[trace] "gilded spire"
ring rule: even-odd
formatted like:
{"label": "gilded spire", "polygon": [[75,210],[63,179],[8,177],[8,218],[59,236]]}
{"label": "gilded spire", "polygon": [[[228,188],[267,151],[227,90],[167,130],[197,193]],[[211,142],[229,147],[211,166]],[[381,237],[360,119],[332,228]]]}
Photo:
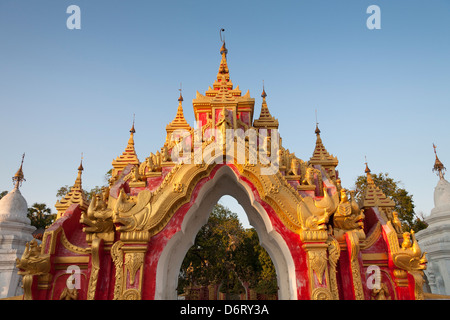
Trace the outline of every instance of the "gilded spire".
{"label": "gilded spire", "polygon": [[214,84],[214,89],[220,88],[218,87],[224,88],[227,90],[231,90],[233,86],[230,80],[229,70],[228,68],[227,59],[227,55],[228,51],[225,44],[225,39],[222,39],[222,32],[226,30],[221,28],[220,32],[220,36],[222,43],[220,50],[221,57],[221,61],[219,66],[219,70],[217,75],[217,79]]}
{"label": "gilded spire", "polygon": [[321,131],[319,130],[317,120],[316,123],[316,127],[315,131],[316,137],[316,143],[314,151],[312,157],[311,156],[309,163],[315,165],[332,166],[334,167],[338,165],[338,160],[336,156],[330,155],[323,144],[320,134]]}
{"label": "gilded spire", "polygon": [[124,152],[112,162],[112,165],[114,169],[111,176],[115,176],[118,172],[123,170],[128,164],[138,165],[139,163],[136,152],[134,146],[134,141],[135,125],[134,114],[133,117],[133,122],[132,126],[130,130],[130,137]]}
{"label": "gilded spire", "polygon": [[263,99],[264,102],[265,100],[265,99],[267,96],[266,91],[265,93],[264,83],[263,86],[263,90],[261,96]]}
{"label": "gilded spire", "polygon": [[445,170],[446,172],[446,169],[442,162],[439,159],[437,155],[436,148],[435,144],[433,142],[433,146],[435,155],[435,162],[432,171],[437,173],[437,175],[441,178],[439,179],[443,179],[444,173]]}
{"label": "gilded spire", "polygon": [[220,55],[221,53],[223,60],[224,58],[226,62],[226,56],[228,52],[228,51],[225,44],[225,38],[222,39],[222,32],[223,32],[226,30],[222,28],[221,30],[220,28],[220,38],[222,42],[223,43],[221,48],[220,51]]}
{"label": "gilded spire", "polygon": [[83,156],[82,156],[78,170],[77,178],[75,180],[74,185],[70,188],[68,193],[60,200],[56,202],[55,207],[57,210],[57,219],[61,217],[69,207],[73,204],[79,204],[81,209],[82,210],[86,211],[88,207],[89,203],[82,188],[82,172],[84,169],[82,164]]}
{"label": "gilded spire", "polygon": [[318,137],[319,136],[321,131],[320,130],[318,127],[318,123],[316,123],[316,126],[315,133]]}
{"label": "gilded spire", "polygon": [[15,184],[15,188],[18,189],[21,185],[23,181],[26,181],[24,177],[23,170],[23,165],[25,154],[25,152],[22,156],[22,159],[20,167],[13,177],[12,178],[13,183]]}
{"label": "gilded spire", "polygon": [[183,99],[181,89],[179,89],[180,93],[180,95],[178,99],[178,107],[176,115],[173,121],[166,126],[166,130],[169,138],[170,138],[169,135],[175,131],[176,130],[191,130],[190,126],[185,119],[182,105]]}
{"label": "gilded spire", "polygon": [[[367,176],[367,185],[365,189],[362,197],[361,208],[375,207],[386,208],[395,208],[395,203],[392,199],[388,198],[380,188],[376,186],[371,175],[371,171],[368,166],[367,159],[364,165],[366,165],[365,172]],[[387,217],[383,214],[382,214],[385,220]]]}
{"label": "gilded spire", "polygon": [[365,164],[366,166],[365,171],[367,179],[367,183],[370,184],[374,184],[374,182],[372,178],[371,171],[368,166],[367,159],[366,160]]}
{"label": "gilded spire", "polygon": [[317,135],[319,135],[321,131],[320,130],[318,127],[317,112],[317,108],[315,111],[316,122],[316,126],[315,133]]}
{"label": "gilded spire", "polygon": [[220,51],[221,54],[226,56],[226,55],[228,52],[227,48],[226,50],[225,41],[225,36],[222,40],[222,32],[223,32],[226,30],[222,28],[221,30],[220,28],[220,38],[223,43],[223,44]]}
{"label": "gilded spire", "polygon": [[263,99],[262,103],[260,116],[259,119],[255,119],[253,123],[253,126],[257,128],[277,129],[279,125],[278,120],[271,115],[267,105],[266,99],[267,95],[265,91],[264,82],[263,85],[263,92],[262,90],[261,96]]}
{"label": "gilded spire", "polygon": [[75,181],[74,187],[76,186],[78,188],[82,190],[81,184],[81,180],[82,172],[84,169],[82,163],[83,157],[83,153],[81,156],[80,164],[78,168],[78,173],[77,177]]}
{"label": "gilded spire", "polygon": [[135,121],[135,114],[133,114],[133,121],[132,128],[130,130],[131,135],[134,135],[135,131],[136,132],[134,127]]}

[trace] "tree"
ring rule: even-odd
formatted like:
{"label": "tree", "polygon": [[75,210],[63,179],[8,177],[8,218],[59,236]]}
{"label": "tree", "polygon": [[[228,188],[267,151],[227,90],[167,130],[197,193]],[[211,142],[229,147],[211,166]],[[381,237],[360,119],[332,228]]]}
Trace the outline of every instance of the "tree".
{"label": "tree", "polygon": [[1,199],[8,194],[8,191],[2,191],[0,194],[0,199]]}
{"label": "tree", "polygon": [[47,207],[48,206],[44,203],[35,203],[30,207],[28,208],[28,212],[27,216],[30,220],[31,221],[31,225],[35,226],[37,229],[42,228],[46,229],[45,228],[52,224],[56,216],[56,215],[51,213],[51,209]]}
{"label": "tree", "polygon": [[232,212],[227,208],[218,203],[213,209],[207,224],[202,227],[198,233],[194,244],[187,253],[182,265],[182,276],[180,280],[182,287],[189,283],[201,285],[208,285],[212,283],[216,283],[225,278],[234,267],[232,257],[237,245],[241,242],[244,230],[238,219],[237,214]]}
{"label": "tree", "polygon": [[[373,180],[375,185],[382,190],[385,195],[393,200],[395,204],[394,210],[398,212],[398,216],[402,223],[403,232],[413,230],[416,232],[427,227],[427,224],[415,214],[414,209],[413,197],[405,189],[400,187],[401,181],[396,181],[390,177],[388,173],[380,173],[378,174],[371,174]],[[367,178],[364,174],[357,177],[355,184],[356,198],[360,201],[367,186]]]}
{"label": "tree", "polygon": [[260,246],[258,236],[255,229],[244,229],[236,214],[218,203],[213,209],[208,222],[201,228],[196,237],[194,245],[189,249],[182,264],[180,272],[178,291],[182,292],[186,286],[195,285],[206,286],[212,284],[221,284],[221,292],[231,295],[239,294],[243,290],[242,283],[248,283],[251,288],[257,288],[257,292],[268,294],[276,293],[277,287],[275,269],[270,258],[265,249]]}

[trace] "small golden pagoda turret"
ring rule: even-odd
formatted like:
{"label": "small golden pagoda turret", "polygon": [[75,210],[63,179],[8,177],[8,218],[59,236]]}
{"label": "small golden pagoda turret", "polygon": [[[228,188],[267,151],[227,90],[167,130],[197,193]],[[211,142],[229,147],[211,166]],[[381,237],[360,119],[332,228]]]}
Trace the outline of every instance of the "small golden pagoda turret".
{"label": "small golden pagoda turret", "polygon": [[128,165],[128,164],[139,165],[139,160],[136,153],[134,145],[134,133],[136,132],[134,126],[134,121],[133,119],[133,124],[131,129],[130,130],[130,137],[124,152],[114,160],[113,160],[112,164],[113,168],[112,177],[114,177]]}
{"label": "small golden pagoda turret", "polygon": [[263,85],[263,91],[261,95],[263,99],[262,103],[260,116],[259,119],[255,119],[252,125],[256,128],[277,129],[278,129],[279,125],[278,120],[270,114],[270,112],[267,105],[266,98],[267,95]]}
{"label": "small golden pagoda turret", "polygon": [[361,199],[360,208],[365,209],[372,207],[377,207],[379,210],[381,215],[385,221],[392,221],[398,233],[402,232],[401,231],[401,226],[398,225],[398,219],[397,214],[394,210],[395,206],[395,202],[384,194],[384,193],[380,188],[376,186],[372,177],[371,172],[366,161],[366,166],[365,171],[367,178],[367,186]]}
{"label": "small golden pagoda turret", "polygon": [[179,105],[178,103],[178,107],[176,115],[173,121],[166,126],[166,130],[167,134],[166,139],[166,143],[168,146],[171,145],[173,131],[174,133],[176,130],[180,130],[191,131],[191,127],[187,122],[184,116],[183,108],[182,105],[183,99],[182,94],[180,88],[180,95],[178,99]]}
{"label": "small golden pagoda turret", "polygon": [[82,211],[86,211],[89,205],[89,203],[83,191],[82,186],[82,172],[84,169],[82,165],[82,160],[78,168],[78,172],[77,177],[74,184],[70,189],[68,193],[60,200],[56,202],[55,207],[57,210],[57,219],[59,219],[69,207],[73,204],[79,204]]}
{"label": "small golden pagoda turret", "polygon": [[362,198],[362,202],[361,204],[363,208],[366,207],[394,207],[395,205],[394,201],[389,198],[384,194],[382,190],[377,187],[374,182],[371,174],[371,170],[369,168],[367,162],[365,171],[367,178],[367,187]]}
{"label": "small golden pagoda turret", "polygon": [[338,164],[338,160],[336,156],[330,155],[323,144],[320,134],[321,132],[318,127],[317,122],[315,131],[316,137],[316,143],[314,151],[312,156],[309,161],[309,165],[321,165],[326,171],[330,178],[334,181],[336,180],[336,171],[335,169]]}

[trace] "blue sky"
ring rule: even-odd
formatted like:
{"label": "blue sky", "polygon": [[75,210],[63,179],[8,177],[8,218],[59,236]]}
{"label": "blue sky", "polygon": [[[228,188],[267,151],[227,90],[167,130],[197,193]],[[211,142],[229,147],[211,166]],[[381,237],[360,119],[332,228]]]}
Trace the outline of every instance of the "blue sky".
{"label": "blue sky", "polygon": [[[338,169],[344,187],[353,188],[356,177],[364,173],[365,155],[373,173],[387,172],[413,195],[416,211],[427,215],[434,206],[433,193],[438,179],[431,171],[434,161],[432,143],[436,143],[441,161],[450,167],[450,25],[448,21],[450,2],[442,0],[426,1],[259,1],[45,1],[1,0],[0,5],[0,128],[1,135],[0,190],[12,190],[11,177],[19,167],[22,153],[26,153],[24,171],[26,179],[21,189],[29,204],[44,201],[55,213],[56,192],[60,186],[73,184],[82,151],[84,155],[83,186],[87,189],[104,183],[103,175],[111,168],[111,162],[125,149],[134,113],[136,117],[135,147],[141,161],[164,145],[165,127],[175,116],[180,83],[183,89],[185,116],[192,126],[194,118],[191,102],[197,90],[202,94],[215,79],[220,61],[219,29],[224,27],[231,81],[245,93],[248,89],[255,100],[255,117],[259,116],[263,79],[270,113],[278,118],[284,146],[305,161],[311,157],[315,142],[315,109],[326,148],[339,159]],[[68,30],[66,8],[73,3],[81,8],[81,30]],[[381,30],[368,30],[366,8],[377,4],[381,10]]]}

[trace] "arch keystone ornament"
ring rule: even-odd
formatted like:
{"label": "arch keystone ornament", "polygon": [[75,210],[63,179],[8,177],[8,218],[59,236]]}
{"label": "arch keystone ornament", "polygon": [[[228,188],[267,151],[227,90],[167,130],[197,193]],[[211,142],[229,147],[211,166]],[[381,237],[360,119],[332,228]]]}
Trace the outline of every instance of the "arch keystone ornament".
{"label": "arch keystone ornament", "polygon": [[[426,263],[416,241],[408,248],[403,236],[392,227],[393,204],[371,181],[362,202],[356,203],[353,191],[342,188],[337,167],[339,161],[326,150],[317,125],[315,147],[309,160],[302,160],[283,146],[278,130],[280,124],[269,110],[268,96],[264,87],[259,118],[254,120],[255,100],[248,91],[244,94],[231,82],[227,58],[228,51],[224,41],[220,50],[221,59],[216,79],[204,94],[197,93],[193,103],[196,126],[191,128],[184,116],[181,89],[174,120],[166,126],[166,138],[161,148],[152,152],[142,161],[138,159],[134,141],[136,132],[134,120],[125,151],[112,162],[112,176],[108,185],[88,203],[81,195],[81,166],[74,186],[58,205],[58,219],[46,230],[41,247],[30,244],[34,252],[23,257],[17,265],[24,278],[25,299],[58,299],[67,287],[67,265],[79,266],[81,283],[73,294],[77,299],[126,300],[176,299],[178,275],[183,259],[201,226],[205,224],[213,207],[222,196],[229,195],[237,199],[244,209],[275,266],[279,290],[278,299],[357,299],[366,300],[387,297],[394,299],[421,299],[422,271]],[[375,264],[379,269],[383,295],[379,295],[380,289],[367,286],[367,269]]]}

